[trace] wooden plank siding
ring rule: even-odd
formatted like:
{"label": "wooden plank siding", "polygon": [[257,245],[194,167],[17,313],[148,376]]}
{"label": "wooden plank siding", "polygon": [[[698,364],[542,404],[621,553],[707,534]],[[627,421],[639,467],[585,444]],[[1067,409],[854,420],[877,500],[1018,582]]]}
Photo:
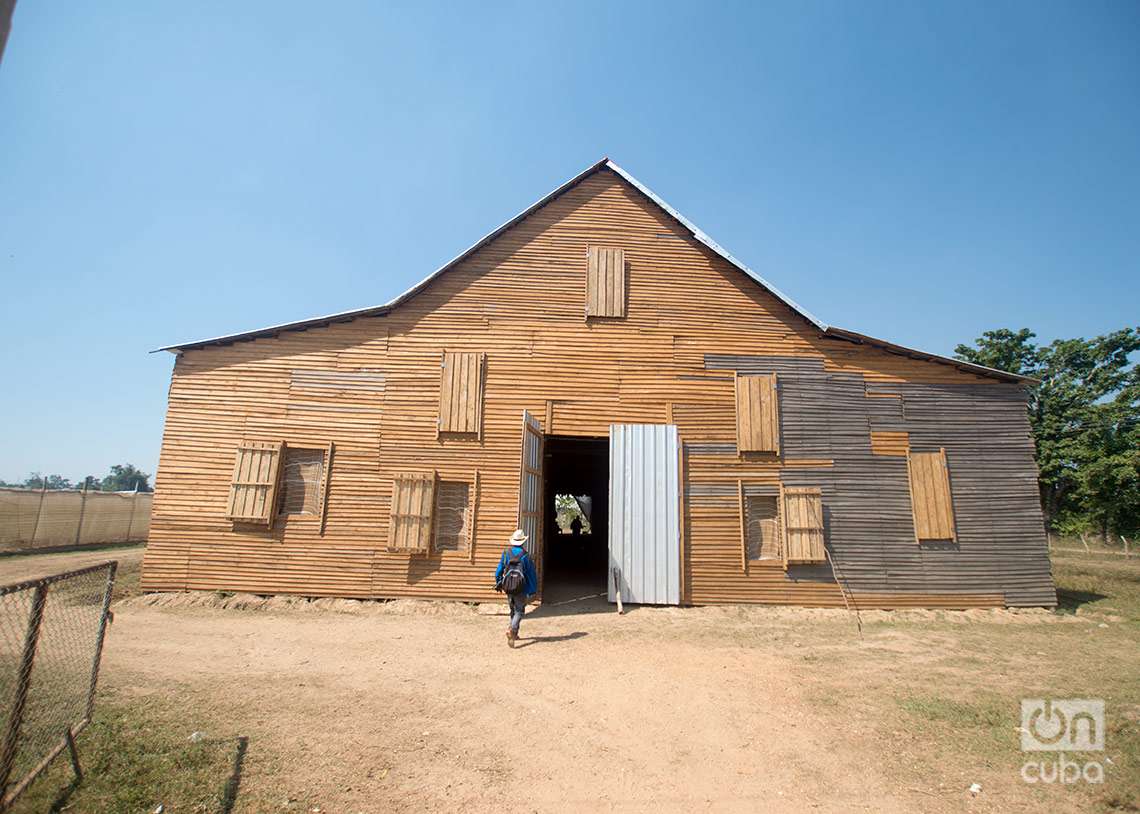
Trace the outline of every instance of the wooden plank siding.
{"label": "wooden plank siding", "polygon": [[[615,173],[604,169],[587,178],[460,262],[391,313],[181,352],[174,366],[142,582],[144,590],[223,590],[359,597],[424,597],[495,600],[489,576],[518,518],[521,414],[547,417],[545,431],[568,436],[607,436],[610,423],[676,423],[685,448],[683,597],[694,603],[759,602],[842,607],[842,597],[827,566],[788,566],[766,560],[741,561],[740,495],[787,486],[819,487],[832,534],[843,530],[837,483],[859,495],[859,478],[843,474],[850,462],[878,461],[894,495],[908,492],[904,461],[871,453],[869,408],[862,407],[832,432],[805,421],[831,414],[818,403],[832,380],[850,383],[862,403],[894,401],[867,397],[872,387],[967,393],[971,403],[1007,403],[1017,387],[937,364],[829,338],[712,251]],[[854,547],[836,547],[841,556],[851,554],[858,607],[995,606],[1007,601],[1005,570],[1012,572],[1016,601],[1045,601],[1048,568],[1032,557],[1011,566],[995,554],[988,567],[995,577],[971,587],[949,579],[944,590],[911,560],[901,580],[888,562],[900,532],[889,522],[877,545],[862,530]],[[244,440],[320,449],[335,443],[322,525],[284,518],[270,529],[234,523],[226,517],[236,449]],[[404,472],[432,472],[440,480],[469,481],[477,470],[471,551],[390,552],[394,477]],[[754,460],[739,456],[733,379],[737,374],[780,375],[780,458]],[[479,354],[482,386],[480,434],[441,432],[441,361],[445,354]],[[582,319],[591,245],[621,248],[624,319]],[[1003,457],[1016,507],[1003,533],[1024,542],[1012,552],[1036,551],[1041,517],[1027,502],[1032,459]],[[1027,434],[1024,416],[1002,413],[1008,433]],[[956,438],[935,441],[951,450],[957,468]],[[811,376],[785,377],[807,363]],[[333,386],[343,386],[337,398],[321,399]],[[879,509],[852,502],[855,514]]]}

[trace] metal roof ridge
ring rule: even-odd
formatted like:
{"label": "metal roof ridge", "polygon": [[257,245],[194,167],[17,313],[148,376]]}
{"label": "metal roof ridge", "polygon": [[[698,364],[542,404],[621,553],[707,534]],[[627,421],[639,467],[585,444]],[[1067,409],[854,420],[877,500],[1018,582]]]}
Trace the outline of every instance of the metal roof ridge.
{"label": "metal roof ridge", "polygon": [[625,170],[611,160],[606,159],[604,164],[645,195],[689,230],[693,237],[751,278],[805,319],[821,330],[827,331],[828,325],[782,292],[775,286],[742,262],[725,249],[691,221]]}

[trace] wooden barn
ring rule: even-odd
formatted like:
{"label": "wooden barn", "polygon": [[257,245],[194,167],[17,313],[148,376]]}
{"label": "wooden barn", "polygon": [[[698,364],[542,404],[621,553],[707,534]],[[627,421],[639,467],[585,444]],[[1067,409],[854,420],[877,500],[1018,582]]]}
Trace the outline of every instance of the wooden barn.
{"label": "wooden barn", "polygon": [[[547,599],[560,590],[620,591],[625,602],[659,604],[768,603],[869,608],[1055,605],[1026,408],[1025,379],[828,326],[783,295],[612,161],[602,160],[540,200],[408,291],[384,305],[163,348],[176,354],[142,581],[146,590],[220,590],[317,596],[494,599],[492,573],[505,541],[517,526],[528,532]],[[555,522],[555,502],[577,508],[578,525],[569,532]]]}

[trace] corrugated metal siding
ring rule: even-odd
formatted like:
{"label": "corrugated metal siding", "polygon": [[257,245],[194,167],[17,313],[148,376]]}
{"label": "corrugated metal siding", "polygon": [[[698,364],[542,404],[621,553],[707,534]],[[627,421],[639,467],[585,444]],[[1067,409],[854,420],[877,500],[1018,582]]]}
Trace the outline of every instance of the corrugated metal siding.
{"label": "corrugated metal siding", "polygon": [[[620,571],[623,601],[647,604],[680,604],[680,557],[678,479],[678,433],[675,425],[610,425],[610,503],[609,534],[610,574],[615,567]],[[616,601],[612,575],[608,582],[608,597],[611,602]]]}
{"label": "corrugated metal siding", "polygon": [[[831,468],[782,468],[779,481],[789,486],[820,486],[827,524],[827,543],[853,592],[1002,594],[1009,605],[1049,605],[1056,604],[1037,489],[1037,474],[1022,388],[990,384],[872,384],[859,375],[826,370],[821,359],[706,355],[706,367],[752,373],[777,372],[781,380],[782,447],[786,458],[829,458],[835,462]],[[871,430],[907,431],[913,451],[946,448],[958,540],[954,546],[927,547],[916,543],[905,459],[872,455]]]}

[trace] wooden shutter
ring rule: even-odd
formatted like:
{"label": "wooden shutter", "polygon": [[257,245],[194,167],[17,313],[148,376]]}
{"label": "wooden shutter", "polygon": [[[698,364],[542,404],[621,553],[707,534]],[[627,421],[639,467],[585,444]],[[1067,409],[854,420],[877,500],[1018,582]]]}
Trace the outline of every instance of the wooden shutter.
{"label": "wooden shutter", "polygon": [[227,508],[226,518],[230,521],[271,524],[275,508],[281,459],[285,448],[284,442],[268,442],[242,441],[237,449]]}
{"label": "wooden shutter", "polygon": [[439,416],[439,433],[479,433],[481,427],[482,405],[482,378],[485,354],[473,352],[445,352],[442,361]]}
{"label": "wooden shutter", "polygon": [[388,545],[388,550],[406,552],[428,552],[431,546],[432,524],[436,477],[434,472],[421,473],[403,473],[394,475],[393,484]]}
{"label": "wooden shutter", "polygon": [[589,246],[588,251],[587,285],[586,296],[586,315],[601,317],[626,317],[626,280],[624,254],[623,249],[594,246]]}
{"label": "wooden shutter", "polygon": [[824,543],[824,528],[821,491],[818,487],[785,487],[782,489],[784,510],[785,563],[823,563],[826,559]]}
{"label": "wooden shutter", "polygon": [[739,452],[768,452],[779,454],[779,414],[777,396],[777,374],[749,375],[736,374],[735,383],[737,430],[737,446]]}
{"label": "wooden shutter", "polygon": [[917,540],[956,540],[951,494],[945,450],[941,449],[937,452],[910,452],[907,457],[914,525]]}

